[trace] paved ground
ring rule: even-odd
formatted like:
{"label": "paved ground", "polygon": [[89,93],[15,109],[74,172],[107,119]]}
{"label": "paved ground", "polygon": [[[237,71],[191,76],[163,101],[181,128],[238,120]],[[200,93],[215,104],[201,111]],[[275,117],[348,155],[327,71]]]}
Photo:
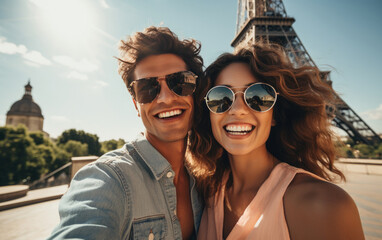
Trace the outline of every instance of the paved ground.
{"label": "paved ground", "polygon": [[0,212],[0,239],[5,240],[39,240],[46,239],[50,234],[52,230],[59,222],[58,207],[59,200],[53,200],[45,202],[12,209],[3,211]]}
{"label": "paved ground", "polygon": [[347,175],[347,183],[338,184],[350,194],[356,203],[360,214],[364,232],[366,236],[366,239],[371,240],[382,239],[382,175],[372,175],[358,174],[352,173]]}
{"label": "paved ground", "polygon": [[[1,240],[17,240],[32,239],[34,240],[45,239],[59,222],[59,217],[57,212],[59,200],[55,200],[26,206],[3,211],[0,211],[0,230]],[[347,176],[348,181],[344,184],[338,184],[342,187],[352,196],[358,206],[365,234],[367,240],[371,240],[382,239],[382,175],[368,175],[364,174],[348,173]]]}

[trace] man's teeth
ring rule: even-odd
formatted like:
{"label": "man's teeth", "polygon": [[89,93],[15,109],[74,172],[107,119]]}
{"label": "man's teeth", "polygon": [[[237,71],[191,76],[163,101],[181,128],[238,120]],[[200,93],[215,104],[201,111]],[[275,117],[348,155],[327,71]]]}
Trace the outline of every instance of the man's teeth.
{"label": "man's teeth", "polygon": [[158,117],[161,118],[167,118],[179,115],[183,112],[180,110],[174,110],[172,111],[162,112],[158,114]]}
{"label": "man's teeth", "polygon": [[236,135],[244,135],[248,133],[253,130],[254,127],[251,125],[245,124],[247,125],[231,125],[233,124],[225,126],[225,130],[231,134]]}

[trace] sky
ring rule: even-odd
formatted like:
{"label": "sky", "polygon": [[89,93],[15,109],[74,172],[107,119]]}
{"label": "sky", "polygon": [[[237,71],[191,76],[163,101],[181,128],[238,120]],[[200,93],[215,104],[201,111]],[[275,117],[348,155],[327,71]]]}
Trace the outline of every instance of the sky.
{"label": "sky", "polygon": [[[6,115],[12,104],[23,96],[25,86],[30,78],[33,99],[41,107],[44,118],[44,130],[52,137],[57,137],[66,129],[74,128],[98,135],[101,141],[121,138],[129,141],[144,129],[125,86],[117,70],[118,42],[125,37],[152,25],[168,27],[181,38],[194,38],[202,43],[201,53],[206,67],[222,53],[234,51],[230,44],[236,33],[237,1],[233,0],[34,0],[0,0],[0,126],[5,125]],[[330,70],[334,88],[350,107],[376,132],[382,133],[382,77],[380,76],[382,65],[380,58],[382,53],[382,16],[380,12],[382,0],[339,0],[335,1],[329,0],[312,1],[302,0],[283,0],[288,16],[295,18],[294,29],[316,65],[323,70]]]}

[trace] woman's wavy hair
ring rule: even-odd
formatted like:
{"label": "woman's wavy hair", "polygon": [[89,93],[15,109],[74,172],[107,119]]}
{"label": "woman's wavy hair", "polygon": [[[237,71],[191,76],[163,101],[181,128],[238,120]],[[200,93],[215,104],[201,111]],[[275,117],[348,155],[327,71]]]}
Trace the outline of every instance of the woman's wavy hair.
{"label": "woman's wavy hair", "polygon": [[[277,124],[272,127],[266,146],[268,151],[281,161],[306,170],[332,182],[336,174],[343,180],[344,176],[333,164],[336,154],[334,143],[334,135],[330,128],[330,118],[327,114],[326,108],[334,108],[335,94],[331,87],[320,79],[320,71],[315,67],[307,66],[295,67],[286,55],[282,47],[276,44],[265,43],[260,41],[249,47],[244,48],[233,54],[229,53],[221,54],[205,71],[205,77],[208,81],[208,89],[214,86],[217,79],[222,70],[232,63],[243,63],[248,65],[255,78],[262,82],[272,85],[279,94],[277,101],[274,107],[274,118]],[[230,170],[227,152],[221,146],[213,137],[210,120],[210,112],[203,102],[201,112],[200,121],[190,136],[189,148],[192,159],[190,163],[193,174],[197,177],[199,188],[203,195],[205,200],[214,195],[220,188],[223,175]]]}
{"label": "woman's wavy hair", "polygon": [[[166,27],[159,27],[151,26],[140,32],[138,32],[131,36],[128,36],[126,40],[121,40],[119,46],[120,54],[120,58],[117,58],[119,62],[119,66],[118,71],[127,87],[129,87],[134,78],[134,71],[137,64],[145,58],[152,55],[169,54],[173,54],[179,56],[185,63],[187,67],[187,70],[191,71],[198,76],[196,89],[193,95],[195,107],[194,110],[194,125],[201,113],[199,112],[202,107],[198,103],[200,104],[205,94],[206,94],[207,84],[203,77],[203,60],[200,55],[201,45],[199,42],[193,39],[188,39],[180,40],[176,34]],[[193,130],[194,126],[190,129]]]}

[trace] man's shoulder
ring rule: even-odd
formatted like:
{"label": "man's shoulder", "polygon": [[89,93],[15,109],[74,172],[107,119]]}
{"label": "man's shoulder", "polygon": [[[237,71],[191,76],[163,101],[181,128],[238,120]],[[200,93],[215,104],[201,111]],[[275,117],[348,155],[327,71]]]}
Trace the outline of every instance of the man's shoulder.
{"label": "man's shoulder", "polygon": [[127,144],[131,144],[130,143],[126,143],[125,145],[118,149],[113,150],[106,153],[97,159],[96,163],[102,163],[117,162],[121,161],[123,162],[127,160],[134,160],[127,149]]}
{"label": "man's shoulder", "polygon": [[123,147],[106,153],[93,162],[88,164],[80,169],[75,175],[73,181],[83,184],[88,184],[92,185],[96,182],[100,182],[101,185],[106,184],[109,186],[115,184],[119,184],[125,188],[129,188],[133,186],[129,183],[136,183],[146,178],[150,174],[144,166],[141,159],[135,154],[131,154],[128,149],[129,142],[123,146]]}
{"label": "man's shoulder", "polygon": [[136,156],[137,155],[130,153],[132,152],[127,149],[133,149],[134,147],[132,143],[129,142],[125,144],[125,145],[118,149],[113,150],[104,154],[96,160],[93,164],[100,165],[107,165],[111,167],[122,167],[135,168],[140,163],[141,159]]}

